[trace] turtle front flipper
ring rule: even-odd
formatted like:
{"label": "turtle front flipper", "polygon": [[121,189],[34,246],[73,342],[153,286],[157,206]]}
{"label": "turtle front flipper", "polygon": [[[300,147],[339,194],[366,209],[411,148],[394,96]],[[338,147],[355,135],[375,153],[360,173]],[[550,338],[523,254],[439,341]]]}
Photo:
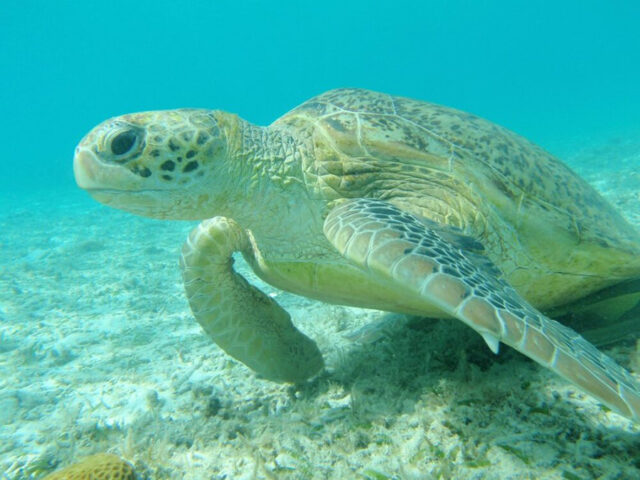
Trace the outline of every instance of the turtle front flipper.
{"label": "turtle front flipper", "polygon": [[518,295],[516,291],[500,278],[498,269],[484,256],[477,252],[482,249],[480,243],[448,227],[417,217],[383,201],[368,199],[352,199],[340,204],[330,212],[324,223],[324,232],[329,241],[347,258],[397,290],[400,285],[411,300],[418,297],[459,319],[480,333],[494,352],[498,351],[499,342],[505,343],[559,374],[625,417],[640,423],[640,384],[625,370],[574,331],[543,315]]}
{"label": "turtle front flipper", "polygon": [[194,316],[206,332],[223,350],[269,380],[297,383],[311,377],[323,368],[323,359],[315,343],[294,327],[287,312],[272,299],[250,284],[239,274],[234,271],[232,253],[238,251],[252,256],[251,246],[247,233],[233,220],[221,216],[204,221],[191,232],[182,249],[181,264],[186,293]]}

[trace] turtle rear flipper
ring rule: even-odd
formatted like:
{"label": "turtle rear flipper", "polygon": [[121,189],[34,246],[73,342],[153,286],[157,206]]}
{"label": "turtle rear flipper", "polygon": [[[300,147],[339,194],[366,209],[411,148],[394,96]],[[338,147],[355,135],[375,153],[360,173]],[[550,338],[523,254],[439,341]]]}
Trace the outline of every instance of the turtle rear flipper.
{"label": "turtle rear flipper", "polygon": [[318,373],[323,367],[322,355],[313,341],[294,327],[288,313],[274,300],[249,283],[239,274],[233,270],[232,252],[238,251],[250,256],[254,253],[247,233],[233,220],[223,217],[217,217],[204,221],[191,232],[182,249],[181,264],[186,293],[194,316],[209,336],[226,352],[269,380],[295,383],[300,382]]}
{"label": "turtle rear flipper", "polygon": [[324,232],[330,242],[347,258],[374,275],[396,286],[402,285],[410,296],[417,295],[436,305],[445,313],[459,319],[480,333],[493,351],[498,352],[499,341],[509,345],[562,376],[622,415],[640,423],[640,384],[625,370],[574,331],[546,317],[529,304],[511,287],[497,275],[498,269],[479,253],[465,249],[464,245],[472,242],[461,241],[454,235],[442,235],[439,231],[447,226],[434,226],[386,202],[368,199],[354,199],[340,204],[329,213],[324,225]]}
{"label": "turtle rear flipper", "polygon": [[564,324],[574,325],[580,329],[584,337],[597,346],[603,346],[621,342],[632,342],[640,338],[640,277],[622,282],[606,288],[570,304],[561,306],[545,313],[552,317],[557,318]]}

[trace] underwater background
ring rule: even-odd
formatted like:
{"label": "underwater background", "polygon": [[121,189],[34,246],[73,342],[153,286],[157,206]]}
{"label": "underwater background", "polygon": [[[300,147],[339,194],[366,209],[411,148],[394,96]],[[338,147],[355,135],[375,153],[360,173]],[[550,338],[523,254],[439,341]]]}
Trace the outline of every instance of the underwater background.
{"label": "underwater background", "polygon": [[[203,479],[268,478],[559,478],[640,478],[640,430],[508,348],[495,358],[476,335],[450,320],[423,323],[402,316],[326,305],[282,292],[260,283],[242,264],[239,269],[287,308],[300,327],[317,341],[331,368],[329,377],[303,391],[261,380],[213,346],[193,319],[185,300],[178,267],[179,249],[194,223],[145,220],[98,205],[75,186],[72,169],[73,148],[92,127],[109,117],[136,111],[189,107],[225,109],[264,126],[310,97],[336,87],[359,87],[440,103],[477,114],[521,134],[560,157],[598,189],[637,228],[640,224],[640,2],[632,0],[501,1],[241,1],[1,0],[0,5],[0,379],[0,479],[35,479],[92,453],[111,451],[133,463],[140,478]],[[606,352],[637,373],[640,361],[634,345],[617,345]]]}
{"label": "underwater background", "polygon": [[640,37],[638,33],[640,3],[630,0],[582,0],[521,2],[468,0],[368,2],[358,1],[289,2],[202,0],[186,1],[25,1],[3,0],[0,10],[0,92],[4,162],[0,166],[0,181],[3,188],[30,188],[73,185],[70,161],[75,144],[92,126],[111,116],[137,111],[191,106],[229,110],[258,124],[266,124],[311,96],[332,88],[349,86],[366,88],[440,103],[478,114],[515,131],[544,146],[553,147],[569,137],[587,139],[638,127],[640,106]]}

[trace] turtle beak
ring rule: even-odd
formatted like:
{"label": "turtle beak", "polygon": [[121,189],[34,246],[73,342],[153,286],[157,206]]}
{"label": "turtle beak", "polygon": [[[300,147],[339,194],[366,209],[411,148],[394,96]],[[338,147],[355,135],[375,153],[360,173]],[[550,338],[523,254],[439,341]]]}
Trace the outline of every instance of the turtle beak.
{"label": "turtle beak", "polygon": [[97,161],[93,155],[85,150],[77,147],[74,157],[73,166],[74,174],[77,185],[83,189],[88,190],[97,186],[96,177],[97,179],[97,170],[96,165]]}
{"label": "turtle beak", "polygon": [[[123,166],[104,162],[94,154],[92,150],[81,145],[76,148],[73,164],[74,175],[78,186],[88,192],[94,199],[103,204],[139,215],[158,218],[173,218],[171,211],[171,205],[172,199],[168,192],[159,195],[157,190],[149,189],[144,184],[144,179],[134,174]],[[168,200],[170,205],[166,206]]]}
{"label": "turtle beak", "polygon": [[88,191],[103,190],[135,190],[141,182],[139,178],[127,169],[118,165],[108,164],[101,161],[89,150],[78,146],[74,155],[73,168],[76,182],[80,188]]}

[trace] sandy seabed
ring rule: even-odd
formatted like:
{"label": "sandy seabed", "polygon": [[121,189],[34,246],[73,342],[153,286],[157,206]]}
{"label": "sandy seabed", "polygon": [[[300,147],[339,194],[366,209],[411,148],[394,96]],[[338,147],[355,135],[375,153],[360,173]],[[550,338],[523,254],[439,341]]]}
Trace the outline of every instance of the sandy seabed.
{"label": "sandy seabed", "polygon": [[[178,264],[179,249],[194,223],[154,221],[131,216],[93,203],[83,192],[74,190],[4,194],[0,201],[0,479],[35,479],[94,452],[110,451],[133,463],[140,479],[352,479],[640,479],[640,427],[612,413],[553,374],[505,346],[495,357],[479,336],[457,321],[421,319],[373,311],[328,305],[282,292],[258,281],[239,260],[237,268],[289,310],[297,326],[316,341],[326,357],[327,371],[309,384],[299,387],[275,384],[259,378],[212,343],[191,316],[183,291]],[[580,173],[605,194],[636,226],[640,226],[640,145],[618,140],[577,152],[571,161],[581,165]],[[606,349],[616,361],[640,374],[640,355],[633,341]],[[601,170],[607,159],[617,159],[612,170]]]}

